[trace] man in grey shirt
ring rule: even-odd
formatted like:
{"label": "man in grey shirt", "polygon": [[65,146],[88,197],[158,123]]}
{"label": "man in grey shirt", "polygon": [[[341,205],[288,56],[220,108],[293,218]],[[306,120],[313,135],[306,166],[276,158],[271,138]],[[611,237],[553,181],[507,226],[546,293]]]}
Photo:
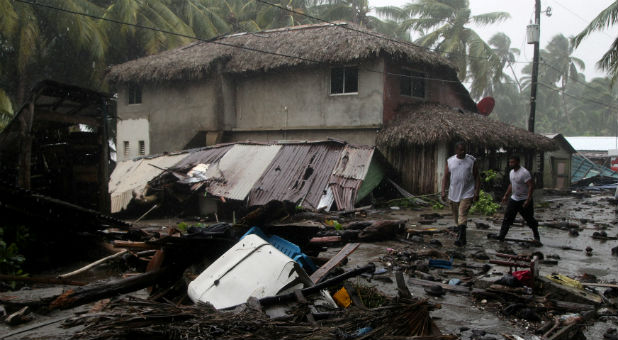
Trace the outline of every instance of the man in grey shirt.
{"label": "man in grey shirt", "polygon": [[442,199],[446,200],[446,188],[448,182],[449,186],[448,197],[450,203],[454,219],[457,225],[458,235],[454,245],[463,247],[466,243],[467,216],[473,201],[478,201],[480,186],[480,179],[478,170],[476,160],[473,156],[466,153],[466,148],[464,142],[458,142],[455,146],[455,150],[456,154],[448,159],[445,168],[442,183]]}
{"label": "man in grey shirt", "polygon": [[534,184],[530,172],[526,169],[520,166],[520,158],[517,156],[511,156],[509,159],[509,165],[512,169],[509,174],[510,180],[510,184],[502,200],[503,203],[507,203],[506,209],[500,232],[498,238],[501,242],[505,239],[510,227],[513,223],[517,214],[519,212],[528,225],[532,230],[535,241],[540,244],[540,236],[538,230],[538,223],[534,216],[534,212],[532,196],[534,189]]}

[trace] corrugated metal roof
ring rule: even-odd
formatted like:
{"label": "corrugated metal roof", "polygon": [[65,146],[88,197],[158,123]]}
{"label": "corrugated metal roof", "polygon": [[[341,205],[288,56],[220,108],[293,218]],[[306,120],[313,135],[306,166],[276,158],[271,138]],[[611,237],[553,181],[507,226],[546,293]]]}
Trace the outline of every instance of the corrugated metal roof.
{"label": "corrugated metal roof", "polygon": [[110,177],[108,188],[110,194],[111,204],[111,213],[116,213],[125,209],[133,198],[133,191],[141,192],[145,187],[149,181],[158,176],[164,171],[180,161],[190,154],[187,153],[172,155],[164,155],[152,158],[142,158],[118,162]]}
{"label": "corrugated metal roof", "polygon": [[610,177],[618,178],[618,173],[617,173],[609,168],[599,165],[593,162],[587,158],[582,155],[572,155],[571,174],[573,184],[574,183],[581,180],[599,175],[603,176]]}
{"label": "corrugated metal roof", "polygon": [[335,165],[338,161],[341,152],[344,148],[342,144],[336,143],[314,143],[310,144],[296,144],[284,145],[268,168],[254,186],[249,197],[249,205],[263,205],[273,200],[297,202],[302,201],[302,205],[307,208],[316,209]]}
{"label": "corrugated metal roof", "polygon": [[247,196],[257,181],[275,157],[281,148],[281,145],[256,145],[236,144],[221,158],[219,162],[208,168],[208,177],[223,179],[223,181],[213,181],[206,189],[210,194],[236,200],[244,200]]}
{"label": "corrugated metal roof", "polygon": [[374,151],[374,147],[363,147],[346,145],[332,174],[345,178],[364,179],[369,168]]}
{"label": "corrugated metal roof", "polygon": [[618,137],[610,136],[578,136],[574,137],[564,137],[574,149],[578,151],[607,151],[613,149],[618,149]]}
{"label": "corrugated metal roof", "polygon": [[188,156],[176,164],[174,165],[174,169],[183,170],[187,170],[193,167],[198,164],[208,164],[217,162],[235,145],[231,144],[226,145],[215,146],[190,152]]}

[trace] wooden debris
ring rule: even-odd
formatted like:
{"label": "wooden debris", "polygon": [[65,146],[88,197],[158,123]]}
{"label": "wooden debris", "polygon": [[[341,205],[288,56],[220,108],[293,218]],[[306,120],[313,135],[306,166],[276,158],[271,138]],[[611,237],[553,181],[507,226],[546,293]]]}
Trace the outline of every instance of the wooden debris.
{"label": "wooden debris", "polygon": [[76,270],[65,274],[59,275],[58,278],[63,279],[77,275],[87,271],[97,266],[113,259],[119,258],[120,257],[126,253],[128,253],[128,249],[126,249],[121,250],[121,251],[103,258],[96,261],[90,264]]}
{"label": "wooden debris", "polygon": [[348,243],[333,257],[326,263],[316,270],[309,278],[315,283],[317,283],[324,277],[334,268],[337,266],[345,259],[357,249],[360,244],[358,243]]}

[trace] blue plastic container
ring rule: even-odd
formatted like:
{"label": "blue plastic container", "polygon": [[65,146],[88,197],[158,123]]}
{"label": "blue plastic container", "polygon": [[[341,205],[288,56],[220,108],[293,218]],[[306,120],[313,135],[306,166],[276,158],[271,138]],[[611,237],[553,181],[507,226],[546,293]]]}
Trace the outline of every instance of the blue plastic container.
{"label": "blue plastic container", "polygon": [[241,238],[241,239],[250,234],[255,234],[268,242],[276,248],[299,264],[308,274],[312,274],[317,268],[310,258],[302,252],[299,246],[287,240],[276,235],[267,235],[258,227],[253,226]]}

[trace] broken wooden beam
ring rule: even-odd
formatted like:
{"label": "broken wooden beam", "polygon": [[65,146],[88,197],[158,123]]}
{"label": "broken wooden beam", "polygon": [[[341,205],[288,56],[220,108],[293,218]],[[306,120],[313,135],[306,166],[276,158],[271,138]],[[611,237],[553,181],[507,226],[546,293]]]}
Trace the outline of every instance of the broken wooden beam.
{"label": "broken wooden beam", "polygon": [[115,240],[112,245],[116,248],[138,249],[143,250],[148,250],[159,249],[162,247],[158,245],[154,245],[144,242],[139,242],[129,241],[119,240]]}
{"label": "broken wooden beam", "polygon": [[98,300],[136,291],[153,285],[171,270],[167,268],[141,274],[124,279],[117,280],[68,290],[59,296],[49,304],[50,310],[71,308],[80,305]]}
{"label": "broken wooden beam", "polygon": [[13,281],[18,282],[25,282],[46,284],[61,285],[66,285],[83,286],[87,284],[86,282],[76,281],[59,278],[53,277],[26,277],[11,275],[0,274],[0,281],[9,282]]}
{"label": "broken wooden beam", "polygon": [[116,258],[120,257],[126,253],[128,253],[128,249],[124,249],[121,251],[103,258],[89,264],[83,267],[68,273],[59,275],[58,278],[60,279],[64,279],[80,274],[89,270],[101,264]]}
{"label": "broken wooden beam", "polygon": [[325,277],[331,270],[337,266],[343,261],[359,247],[360,243],[348,243],[334,256],[330,260],[315,271],[309,278],[315,283],[317,283]]}

